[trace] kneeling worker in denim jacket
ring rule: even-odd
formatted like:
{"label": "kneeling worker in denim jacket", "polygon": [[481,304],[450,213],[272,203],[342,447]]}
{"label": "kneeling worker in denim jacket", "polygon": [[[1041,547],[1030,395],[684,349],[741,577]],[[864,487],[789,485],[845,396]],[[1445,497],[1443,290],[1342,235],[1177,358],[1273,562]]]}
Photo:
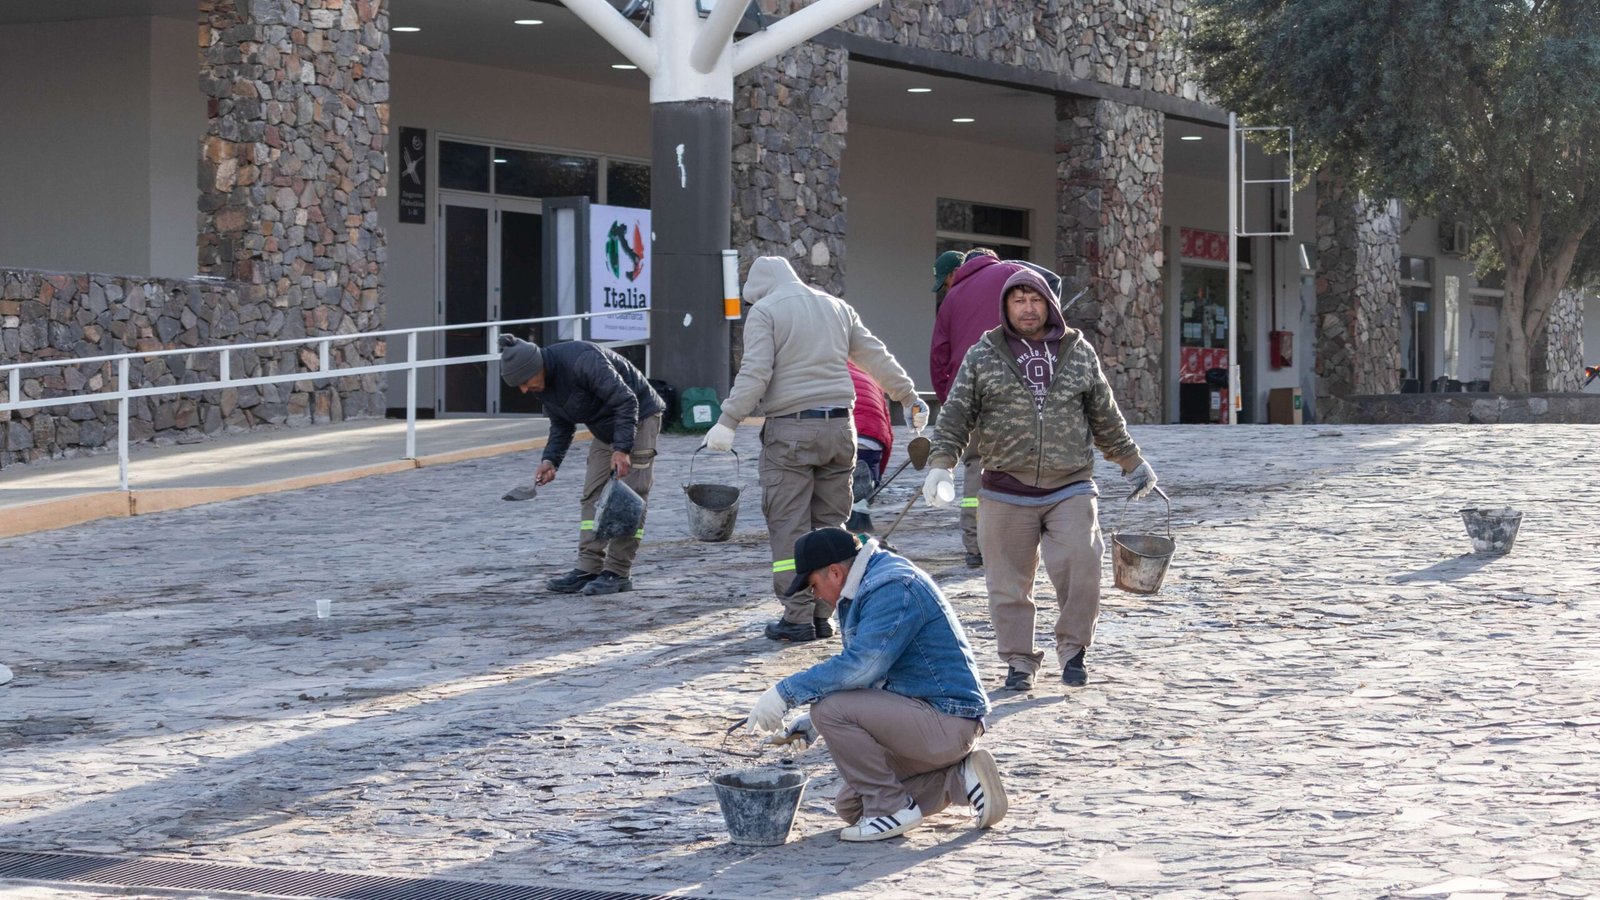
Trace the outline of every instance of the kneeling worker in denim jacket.
{"label": "kneeling worker in denim jacket", "polygon": [[789,588],[791,595],[809,586],[817,598],[839,609],[843,652],[785,679],[763,694],[749,714],[750,726],[760,734],[780,731],[787,708],[811,703],[811,710],[784,730],[785,737],[823,738],[844,782],[835,799],[835,809],[850,824],[839,835],[844,841],[872,841],[901,835],[951,803],[972,807],[978,829],[1000,822],[1008,806],[994,758],[984,749],[974,749],[990,707],[978,675],[974,654],[952,609],[933,580],[904,557],[880,549],[876,540],[863,543],[842,528],[815,529],[796,542],[796,578]]}

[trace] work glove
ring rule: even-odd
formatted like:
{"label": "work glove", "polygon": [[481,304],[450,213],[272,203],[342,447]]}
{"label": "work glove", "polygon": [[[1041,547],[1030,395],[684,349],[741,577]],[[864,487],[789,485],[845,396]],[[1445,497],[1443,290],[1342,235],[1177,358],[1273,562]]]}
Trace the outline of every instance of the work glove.
{"label": "work glove", "polygon": [[777,731],[783,726],[783,716],[789,707],[775,686],[762,694],[751,710],[747,718],[749,729],[759,734],[769,734]]}
{"label": "work glove", "polygon": [[1157,487],[1158,478],[1148,462],[1142,462],[1139,466],[1124,475],[1132,487],[1129,499],[1137,500],[1145,498]]}
{"label": "work glove", "polygon": [[785,746],[799,743],[798,749],[803,750],[817,742],[819,738],[818,733],[812,724],[809,713],[803,713],[793,721],[781,735],[775,735],[767,739],[765,743],[775,746]]}
{"label": "work glove", "polygon": [[706,436],[704,446],[709,449],[716,452],[726,452],[732,449],[735,433],[734,428],[724,425],[719,422],[711,427]]}
{"label": "work glove", "polygon": [[955,497],[954,477],[952,470],[936,467],[929,470],[923,489],[923,496],[928,505],[932,507],[946,507],[953,504]]}
{"label": "work glove", "polygon": [[914,396],[909,403],[903,405],[903,411],[906,425],[918,433],[926,427],[930,414],[930,408],[927,403],[920,398]]}

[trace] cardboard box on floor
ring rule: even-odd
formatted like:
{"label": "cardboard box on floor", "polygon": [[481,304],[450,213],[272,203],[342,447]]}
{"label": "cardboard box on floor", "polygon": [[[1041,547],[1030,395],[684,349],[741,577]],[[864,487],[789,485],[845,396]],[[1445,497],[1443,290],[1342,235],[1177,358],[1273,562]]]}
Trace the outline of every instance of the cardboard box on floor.
{"label": "cardboard box on floor", "polygon": [[1302,397],[1300,387],[1278,388],[1269,390],[1268,411],[1268,424],[1302,425]]}

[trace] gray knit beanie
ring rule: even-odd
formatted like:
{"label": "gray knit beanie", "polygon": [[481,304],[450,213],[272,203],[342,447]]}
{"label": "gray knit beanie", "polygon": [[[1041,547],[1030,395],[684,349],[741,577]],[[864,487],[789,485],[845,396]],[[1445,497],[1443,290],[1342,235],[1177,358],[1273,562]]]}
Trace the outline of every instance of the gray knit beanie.
{"label": "gray knit beanie", "polygon": [[516,387],[539,374],[543,369],[542,353],[538,345],[507,334],[500,337],[501,355],[501,372],[503,381],[510,386]]}

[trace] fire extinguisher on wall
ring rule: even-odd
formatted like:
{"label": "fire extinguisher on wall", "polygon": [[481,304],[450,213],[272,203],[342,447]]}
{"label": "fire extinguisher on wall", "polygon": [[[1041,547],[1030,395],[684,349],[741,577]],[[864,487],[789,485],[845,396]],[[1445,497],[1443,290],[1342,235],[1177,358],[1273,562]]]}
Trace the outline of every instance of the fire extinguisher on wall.
{"label": "fire extinguisher on wall", "polygon": [[1275,369],[1289,368],[1293,363],[1294,332],[1285,330],[1272,330],[1269,335],[1270,356],[1271,366]]}

